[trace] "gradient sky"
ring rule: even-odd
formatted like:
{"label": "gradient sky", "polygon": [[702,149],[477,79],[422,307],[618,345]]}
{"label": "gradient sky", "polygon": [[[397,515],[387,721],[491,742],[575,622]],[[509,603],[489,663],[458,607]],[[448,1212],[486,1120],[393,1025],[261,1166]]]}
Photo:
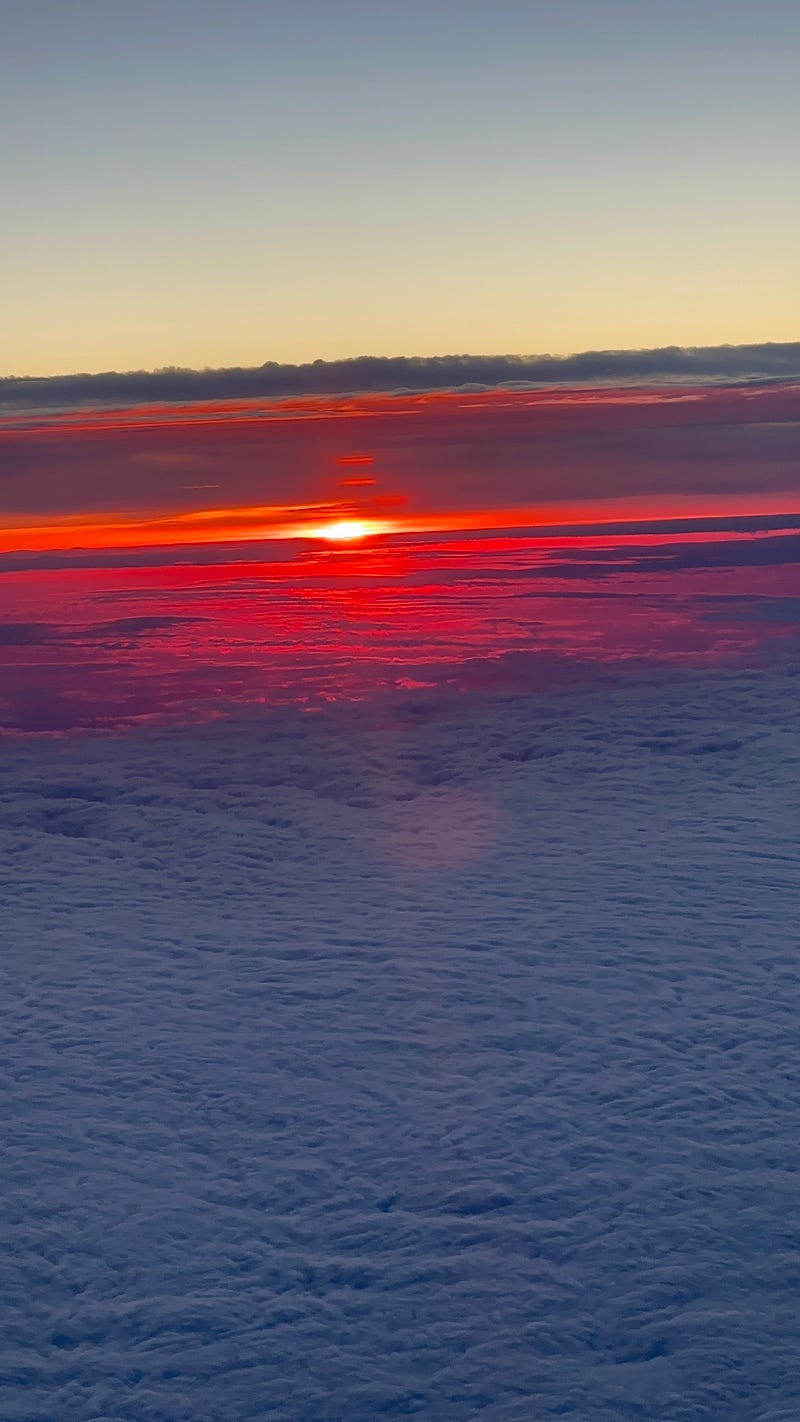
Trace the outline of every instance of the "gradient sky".
{"label": "gradient sky", "polygon": [[7,141],[2,155],[4,314],[0,343],[0,374],[261,363],[382,353],[549,351],[791,339],[798,333],[798,51],[800,12],[794,0],[671,0],[670,4],[625,0],[459,0],[253,2],[208,0],[27,0],[0,13],[0,116]]}

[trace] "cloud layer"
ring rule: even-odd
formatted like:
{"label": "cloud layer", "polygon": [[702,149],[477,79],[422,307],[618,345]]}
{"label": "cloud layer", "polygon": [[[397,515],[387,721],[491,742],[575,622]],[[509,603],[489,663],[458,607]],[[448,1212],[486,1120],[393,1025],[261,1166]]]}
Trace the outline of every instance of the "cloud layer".
{"label": "cloud layer", "polygon": [[428,695],[492,687],[518,693],[630,675],[643,667],[787,664],[800,646],[796,595],[800,578],[800,517],[793,526],[766,531],[755,521],[732,521],[727,530],[613,527],[606,533],[395,540],[350,550],[295,549],[293,557],[270,562],[266,548],[248,552],[249,561],[199,562],[153,566],[112,566],[108,555],[36,574],[24,557],[16,574],[10,554],[1,572],[7,620],[0,622],[0,726],[10,730],[60,732],[78,728],[117,728],[145,720],[187,722],[228,714],[245,705],[292,704],[316,709],[330,700],[379,700],[403,686],[424,689]]}
{"label": "cloud layer", "polygon": [[311,718],[290,710],[190,732],[6,745],[0,756],[0,888],[7,898],[0,1016],[11,1105],[4,1120],[0,1276],[5,1416],[15,1418],[324,1422],[414,1416],[439,1422],[715,1418],[796,1418],[800,1405],[796,1275],[797,1195],[797,817],[786,788],[796,770],[797,677],[704,674],[532,699],[402,695],[380,707],[336,707]]}
{"label": "cloud layer", "polygon": [[797,510],[800,445],[800,382],[762,381],[752,384],[699,384],[437,391],[417,393],[177,403],[89,410],[8,412],[0,420],[0,551],[171,545],[303,534],[336,517],[368,517],[384,529],[432,529],[605,522],[626,518],[793,513]]}
{"label": "cloud layer", "polygon": [[390,390],[433,390],[470,386],[491,387],[519,383],[539,385],[579,382],[645,382],[657,379],[704,381],[726,379],[735,381],[800,378],[800,342],[687,348],[673,347],[628,351],[592,351],[566,356],[522,356],[364,357],[333,362],[318,361],[301,365],[285,365],[269,362],[260,367],[197,371],[171,368],[148,372],[111,372],[40,377],[5,377],[0,380],[0,408],[64,406],[91,404],[271,397],[311,394],[325,395]]}

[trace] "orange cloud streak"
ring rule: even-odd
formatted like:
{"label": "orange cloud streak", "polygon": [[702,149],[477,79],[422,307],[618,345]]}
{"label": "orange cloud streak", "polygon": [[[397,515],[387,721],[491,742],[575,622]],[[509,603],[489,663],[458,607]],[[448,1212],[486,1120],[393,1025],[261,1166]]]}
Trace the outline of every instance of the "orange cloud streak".
{"label": "orange cloud streak", "polygon": [[164,547],[327,537],[327,527],[356,519],[369,537],[422,533],[475,532],[493,529],[579,527],[614,522],[636,523],[671,519],[780,514],[790,512],[785,494],[700,496],[666,499],[660,496],[517,507],[451,510],[378,519],[363,515],[354,504],[321,503],[296,506],[259,506],[196,510],[180,514],[68,516],[46,522],[10,526],[0,529],[0,553]]}
{"label": "orange cloud streak", "polygon": [[[412,393],[372,393],[341,397],[311,396],[269,400],[226,400],[140,405],[128,408],[57,411],[20,411],[0,416],[0,440],[5,433],[47,436],[109,432],[120,433],[190,426],[194,428],[223,424],[280,423],[313,420],[369,419],[413,415],[446,415],[467,411],[490,414],[496,411],[550,414],[567,411],[660,407],[665,413],[672,411],[676,420],[694,422],[735,412],[737,420],[768,417],[773,405],[800,394],[800,383],[777,382],[766,386],[742,386],[578,387],[539,390],[495,388],[483,391],[447,390]],[[351,456],[347,463],[369,463],[369,457]]]}

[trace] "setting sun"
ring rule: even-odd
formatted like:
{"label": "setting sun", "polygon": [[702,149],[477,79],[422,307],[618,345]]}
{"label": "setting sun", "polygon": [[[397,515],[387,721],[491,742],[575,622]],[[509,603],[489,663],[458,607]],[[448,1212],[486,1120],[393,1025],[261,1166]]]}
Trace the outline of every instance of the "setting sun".
{"label": "setting sun", "polygon": [[367,523],[361,520],[351,520],[347,519],[334,522],[319,529],[319,536],[328,540],[338,542],[347,542],[360,540],[373,531]]}

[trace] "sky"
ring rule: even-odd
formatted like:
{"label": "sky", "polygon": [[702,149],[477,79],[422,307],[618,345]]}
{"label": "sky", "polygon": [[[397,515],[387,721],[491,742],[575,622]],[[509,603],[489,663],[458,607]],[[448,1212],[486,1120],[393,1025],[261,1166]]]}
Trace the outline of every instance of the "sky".
{"label": "sky", "polygon": [[4,291],[0,375],[238,365],[339,359],[364,354],[527,353],[792,340],[800,313],[796,268],[798,124],[796,65],[800,12],[790,0],[674,0],[669,4],[624,0],[405,1],[297,0],[295,4],[196,0],[30,0],[0,10],[0,123],[12,137],[1,156]]}

